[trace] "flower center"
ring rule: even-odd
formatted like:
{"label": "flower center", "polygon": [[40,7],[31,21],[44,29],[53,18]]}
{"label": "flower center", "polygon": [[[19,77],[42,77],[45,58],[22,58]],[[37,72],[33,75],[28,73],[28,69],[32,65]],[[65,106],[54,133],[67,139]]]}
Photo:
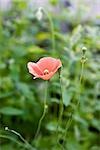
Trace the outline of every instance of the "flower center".
{"label": "flower center", "polygon": [[44,71],[44,75],[49,74],[49,72],[46,68]]}

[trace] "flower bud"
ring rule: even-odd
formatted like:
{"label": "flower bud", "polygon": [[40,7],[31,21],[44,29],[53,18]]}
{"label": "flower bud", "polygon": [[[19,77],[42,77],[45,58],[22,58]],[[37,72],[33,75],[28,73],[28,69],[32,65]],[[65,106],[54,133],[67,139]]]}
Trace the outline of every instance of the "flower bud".
{"label": "flower bud", "polygon": [[43,11],[41,10],[43,10],[41,6],[39,9],[38,7],[38,10],[36,14],[36,18],[40,21],[42,20],[43,16]]}
{"label": "flower bud", "polygon": [[83,56],[84,55],[85,55],[87,48],[86,47],[82,47]]}

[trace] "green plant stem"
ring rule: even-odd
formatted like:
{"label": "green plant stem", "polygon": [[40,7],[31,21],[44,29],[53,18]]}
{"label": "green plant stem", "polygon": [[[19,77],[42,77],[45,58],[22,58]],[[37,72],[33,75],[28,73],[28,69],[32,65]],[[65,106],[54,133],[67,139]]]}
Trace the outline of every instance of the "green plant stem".
{"label": "green plant stem", "polygon": [[54,54],[55,52],[55,39],[54,26],[52,18],[50,14],[44,9],[43,10],[47,17],[49,21],[51,29],[52,42],[52,48]]}
{"label": "green plant stem", "polygon": [[[14,138],[7,135],[4,135],[0,134],[0,138],[3,138],[8,139],[23,147],[25,147],[23,144],[18,141],[17,142]],[[27,149],[28,149],[28,148],[27,147]]]}
{"label": "green plant stem", "polygon": [[46,85],[45,83],[45,90],[44,103],[44,108],[43,113],[39,121],[37,130],[35,136],[34,140],[35,139],[36,139],[39,133],[41,126],[42,121],[44,118],[47,110],[47,106],[48,107],[46,103],[47,99],[48,87],[48,81],[45,81]]}
{"label": "green plant stem", "polygon": [[[80,91],[83,78],[84,68],[84,62],[82,62],[81,68],[81,72],[79,80],[79,91]],[[80,92],[76,95],[78,95],[76,107],[75,109],[77,109],[79,105],[80,101]]]}
{"label": "green plant stem", "polygon": [[30,150],[34,150],[32,146],[30,146],[32,145],[28,143],[22,136],[22,135],[14,130],[12,130],[7,127],[6,126],[5,130],[15,134],[16,135],[25,143],[26,147]]}
{"label": "green plant stem", "polygon": [[[65,131],[65,133],[63,137],[63,144],[62,142],[63,146],[67,135],[67,132],[73,120],[73,113],[75,112],[79,105],[80,101],[80,92],[76,95],[78,95],[77,102],[75,109],[72,111],[71,115],[66,124]],[[84,70],[84,60],[81,65],[81,72],[79,80],[79,89],[80,91],[80,87],[82,82]]]}
{"label": "green plant stem", "polygon": [[57,132],[57,143],[59,143],[59,132],[58,134],[59,130],[59,126],[60,126],[62,122],[63,110],[63,96],[62,83],[61,74],[61,70],[59,70],[59,77],[60,83],[61,95],[60,106],[60,110],[58,122],[57,127],[56,134]]}
{"label": "green plant stem", "polygon": [[79,80],[81,86],[83,76],[84,66],[84,61],[81,66],[81,72]]}
{"label": "green plant stem", "polygon": [[[14,142],[20,146],[26,149],[30,150],[30,148],[26,146],[23,145],[23,144],[16,140],[14,138],[7,135],[4,135],[0,134],[0,138],[3,138],[8,139]],[[35,150],[32,146],[31,150]]]}

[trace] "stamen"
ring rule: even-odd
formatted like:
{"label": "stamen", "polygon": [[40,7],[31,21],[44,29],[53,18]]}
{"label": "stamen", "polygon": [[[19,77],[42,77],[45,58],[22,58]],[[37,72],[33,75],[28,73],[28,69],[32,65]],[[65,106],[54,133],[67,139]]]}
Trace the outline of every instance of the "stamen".
{"label": "stamen", "polygon": [[49,74],[49,72],[46,68],[44,71],[44,75]]}

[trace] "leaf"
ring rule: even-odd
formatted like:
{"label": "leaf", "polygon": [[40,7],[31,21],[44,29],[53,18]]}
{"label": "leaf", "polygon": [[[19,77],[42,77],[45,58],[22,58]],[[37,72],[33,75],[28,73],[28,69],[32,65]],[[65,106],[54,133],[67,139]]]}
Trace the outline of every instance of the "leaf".
{"label": "leaf", "polygon": [[41,32],[37,34],[36,38],[41,41],[41,40],[45,40],[50,38],[50,34],[49,33]]}
{"label": "leaf", "polygon": [[68,106],[70,103],[72,95],[69,91],[64,88],[63,91],[63,102],[65,106]]}
{"label": "leaf", "polygon": [[28,49],[29,52],[32,53],[40,54],[41,53],[45,53],[45,49],[43,49],[37,46],[30,46]]}
{"label": "leaf", "polygon": [[65,149],[70,150],[81,150],[81,147],[76,138],[72,135],[73,136],[69,135],[71,136],[67,138],[67,148]]}
{"label": "leaf", "polygon": [[17,108],[9,107],[4,107],[0,109],[0,113],[4,114],[5,115],[23,115],[24,113],[25,112]]}
{"label": "leaf", "polygon": [[10,92],[6,92],[1,94],[0,92],[0,99],[1,99],[12,96],[14,93],[14,91]]}
{"label": "leaf", "polygon": [[29,98],[33,98],[32,93],[28,85],[22,82],[18,82],[16,85],[18,90],[26,97]]}
{"label": "leaf", "polygon": [[83,30],[81,25],[79,25],[75,28],[74,28],[72,36],[70,39],[70,43],[72,47],[79,42],[81,38],[82,30]]}
{"label": "leaf", "polygon": [[[46,126],[46,127],[48,130],[53,132],[57,130],[57,125],[59,124],[55,121],[51,121],[53,122],[49,122]],[[63,128],[62,128],[60,125],[58,129],[60,132],[64,132]]]}

